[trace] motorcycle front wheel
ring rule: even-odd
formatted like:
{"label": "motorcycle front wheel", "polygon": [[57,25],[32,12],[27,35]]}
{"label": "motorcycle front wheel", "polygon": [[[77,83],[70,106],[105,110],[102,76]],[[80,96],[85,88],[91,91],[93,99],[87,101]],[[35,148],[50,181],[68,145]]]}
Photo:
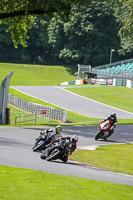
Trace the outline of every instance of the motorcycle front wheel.
{"label": "motorcycle front wheel", "polygon": [[40,156],[41,159],[46,159],[47,158],[49,153],[47,148],[45,151],[44,149],[44,151]]}
{"label": "motorcycle front wheel", "polygon": [[41,150],[45,148],[44,142],[40,143],[42,142],[39,143],[33,147],[33,151],[36,152],[36,151]]}
{"label": "motorcycle front wheel", "polygon": [[54,149],[47,158],[47,161],[55,160],[59,158],[60,154],[60,150],[58,149]]}
{"label": "motorcycle front wheel", "polygon": [[61,157],[61,159],[65,164],[67,162],[68,158],[67,154],[66,156]]}
{"label": "motorcycle front wheel", "polygon": [[95,138],[95,140],[97,140],[102,137],[102,131],[99,131]]}

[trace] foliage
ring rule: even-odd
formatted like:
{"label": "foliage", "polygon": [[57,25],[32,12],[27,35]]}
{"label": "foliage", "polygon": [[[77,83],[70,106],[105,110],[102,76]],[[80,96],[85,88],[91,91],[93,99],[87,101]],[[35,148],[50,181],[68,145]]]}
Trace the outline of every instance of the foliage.
{"label": "foliage", "polygon": [[26,46],[26,42],[25,39],[27,38],[26,33],[27,33],[27,29],[31,28],[34,19],[36,15],[40,15],[45,14],[49,16],[51,16],[56,12],[60,14],[61,15],[68,15],[71,9],[72,4],[82,3],[85,1],[81,0],[73,0],[73,3],[69,0],[56,0],[53,5],[53,0],[47,1],[48,0],[41,1],[43,0],[33,0],[35,1],[29,0],[20,0],[19,2],[16,0],[9,1],[5,0],[1,0],[0,9],[0,15],[1,23],[5,23],[9,25],[8,32],[9,30],[12,35],[12,37],[14,42],[14,46],[17,47],[18,44],[23,44],[21,45]]}
{"label": "foliage", "polygon": [[116,0],[118,1],[112,0],[116,18],[119,23],[119,30],[118,35],[120,36],[121,44],[121,49],[119,50],[120,54],[127,54],[129,52],[133,53],[133,1],[131,0]]}
{"label": "foliage", "polygon": [[[0,25],[1,28],[0,33],[1,38],[0,41],[0,62],[8,62],[36,64],[46,64],[51,65],[56,64],[61,65],[65,63],[78,64],[76,63],[90,64],[93,66],[109,63],[110,49],[115,49],[113,56],[113,62],[130,58],[132,58],[132,54],[128,54],[124,57],[119,55],[117,51],[120,49],[120,39],[118,35],[117,35],[120,28],[123,26],[125,18],[123,14],[123,2],[116,1],[112,5],[111,2],[91,0],[91,4],[85,5],[71,5],[69,17],[58,12],[51,14],[47,13],[38,15],[28,15],[32,11],[27,12],[25,16],[23,12],[19,14],[19,4],[17,8],[16,14],[0,21],[5,23]],[[123,40],[121,38],[121,45],[123,49],[127,47],[128,43],[126,38],[126,43],[122,43]],[[15,46],[19,48],[15,49],[13,46],[13,43],[9,33],[11,31]],[[131,47],[133,42],[129,40],[130,45],[128,46]],[[8,28],[8,32],[4,33]],[[15,6],[15,0],[13,1]],[[12,9],[12,15],[14,10]],[[2,9],[1,12],[0,17],[2,14]],[[22,5],[22,10],[24,9]],[[17,45],[21,43],[22,45]],[[25,46],[26,48],[21,47]]]}
{"label": "foliage", "polygon": [[119,44],[119,39],[117,35],[118,31],[118,26],[115,18],[113,14],[113,10],[110,5],[105,2],[99,3],[96,1],[92,1],[91,5],[86,7],[84,6],[73,6],[71,12],[69,19],[64,21],[62,18],[56,15],[53,17],[48,28],[49,41],[52,45],[54,49],[58,52],[59,56],[64,62],[69,63],[81,63],[95,65],[99,64],[108,63],[111,48],[115,48],[117,51],[120,47]]}
{"label": "foliage", "polygon": [[[68,17],[70,14],[70,19],[67,24],[64,28],[66,37],[70,35],[67,42],[74,44],[70,45],[66,44],[64,39],[64,44],[60,42],[59,49],[59,57],[63,59],[67,62],[70,60],[77,61],[88,62],[90,56],[90,52],[93,50],[95,54],[100,55],[96,60],[101,59],[102,55],[104,62],[104,55],[108,55],[108,44],[110,48],[118,47],[119,37],[116,42],[116,36],[113,36],[114,33],[118,32],[118,25],[116,28],[116,23],[113,17],[113,10],[117,11],[116,16],[120,24],[119,29],[119,35],[121,39],[121,46],[122,48],[121,53],[125,54],[128,52],[132,52],[133,46],[133,40],[132,36],[133,28],[133,0],[119,0],[115,1],[113,0],[109,1],[83,0],[56,0],[53,5],[53,0],[44,0],[42,3],[42,0],[20,0],[19,2],[16,0],[9,1],[5,0],[1,0],[0,9],[0,23],[5,23],[7,31],[11,33],[15,48],[18,47],[18,44],[22,44],[22,46],[27,47],[26,39],[28,39],[27,33],[30,28],[34,26],[34,20],[40,16],[45,16],[52,18],[55,14],[63,17],[63,20],[69,19]],[[83,45],[87,41],[88,45],[88,41],[86,38],[86,34],[90,39],[89,47],[77,50],[81,42],[81,41],[77,39],[82,39],[84,35],[84,40]],[[102,41],[105,35],[105,41],[102,43],[107,46],[104,50],[104,53],[101,55],[101,51],[98,50],[101,44],[101,39]],[[57,33],[53,36],[60,39],[60,34],[63,41],[64,34],[63,36],[60,31],[59,37],[57,37]],[[110,38],[109,43],[106,42],[107,38],[105,34],[109,34]],[[85,11],[83,10],[89,11],[90,16],[85,16]],[[54,51],[54,59],[58,60],[57,58],[58,50],[56,54]],[[101,14],[103,14],[102,18],[107,17],[106,20],[101,19]],[[74,9],[78,6],[79,9],[78,12]],[[23,55],[24,60],[28,60],[24,54]],[[79,6],[84,5],[84,10]],[[40,56],[40,60],[42,60],[43,56]],[[97,42],[100,43],[97,48]],[[78,24],[78,20],[82,24]],[[103,25],[105,26],[105,33],[104,30]],[[90,8],[93,10],[90,13]],[[108,32],[107,29],[107,23],[108,25]],[[110,21],[112,16],[112,22]],[[91,40],[91,39],[93,39],[93,44]],[[47,53],[50,50],[46,50]],[[108,15],[111,14],[112,9],[112,15]],[[89,30],[89,34],[87,34]],[[52,42],[51,37],[50,40]]]}
{"label": "foliage", "polygon": [[7,25],[1,24],[0,27],[0,61],[5,62],[7,62],[9,59],[12,63],[13,60],[12,57],[17,60],[17,57],[19,57],[19,51],[18,53],[14,47],[13,48],[13,43],[11,37],[9,33],[5,32],[7,28]]}
{"label": "foliage", "polygon": [[133,51],[133,1],[131,0],[127,0],[129,1],[125,2],[124,6],[123,10],[124,8],[125,14],[123,11],[124,15],[124,24],[121,29],[120,28],[119,34],[121,38],[121,43],[122,49],[121,51],[124,55],[126,52],[130,52]]}

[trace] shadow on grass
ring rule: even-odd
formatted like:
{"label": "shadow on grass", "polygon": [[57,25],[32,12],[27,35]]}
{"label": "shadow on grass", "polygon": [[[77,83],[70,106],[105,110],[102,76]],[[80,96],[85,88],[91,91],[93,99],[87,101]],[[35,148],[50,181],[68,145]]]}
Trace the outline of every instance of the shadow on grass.
{"label": "shadow on grass", "polygon": [[[74,73],[78,71],[78,67],[76,63],[75,65],[71,66],[73,65],[64,65],[64,67],[66,70],[70,75],[74,75]],[[76,75],[75,78],[76,80]]]}

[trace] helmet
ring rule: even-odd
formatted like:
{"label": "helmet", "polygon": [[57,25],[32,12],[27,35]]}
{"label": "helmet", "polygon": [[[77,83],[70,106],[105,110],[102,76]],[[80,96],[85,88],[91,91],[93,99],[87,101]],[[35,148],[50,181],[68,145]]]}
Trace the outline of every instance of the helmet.
{"label": "helmet", "polygon": [[62,130],[62,126],[61,125],[57,125],[56,128],[56,134],[60,134]]}
{"label": "helmet", "polygon": [[78,136],[74,135],[72,137],[72,143],[77,143],[78,141]]}
{"label": "helmet", "polygon": [[113,113],[109,116],[113,119],[116,119],[116,113]]}

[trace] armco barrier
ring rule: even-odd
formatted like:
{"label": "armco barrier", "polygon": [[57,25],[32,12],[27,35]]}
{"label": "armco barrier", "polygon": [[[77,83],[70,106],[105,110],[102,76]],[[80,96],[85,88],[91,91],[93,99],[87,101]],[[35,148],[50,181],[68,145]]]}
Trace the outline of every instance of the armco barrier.
{"label": "armco barrier", "polygon": [[66,111],[61,109],[57,109],[50,107],[34,103],[30,102],[28,102],[12,95],[10,94],[9,93],[8,102],[9,103],[13,105],[22,110],[27,111],[33,113],[37,112],[37,115],[40,115],[42,110],[44,111],[45,110],[46,112],[45,117],[50,118],[55,120],[59,120],[65,122],[66,122],[67,117],[67,113]]}
{"label": "armco barrier", "polygon": [[[99,78],[100,79],[92,78],[90,80],[89,78],[86,84],[95,84],[104,85],[102,84],[117,86],[122,86],[126,87],[133,88],[133,81],[126,79],[110,78],[111,79],[105,78],[103,79],[102,77],[101,79]],[[80,80],[73,81],[61,83],[58,85],[81,85],[85,84],[84,80],[82,79]],[[130,81],[130,85],[129,83]]]}

